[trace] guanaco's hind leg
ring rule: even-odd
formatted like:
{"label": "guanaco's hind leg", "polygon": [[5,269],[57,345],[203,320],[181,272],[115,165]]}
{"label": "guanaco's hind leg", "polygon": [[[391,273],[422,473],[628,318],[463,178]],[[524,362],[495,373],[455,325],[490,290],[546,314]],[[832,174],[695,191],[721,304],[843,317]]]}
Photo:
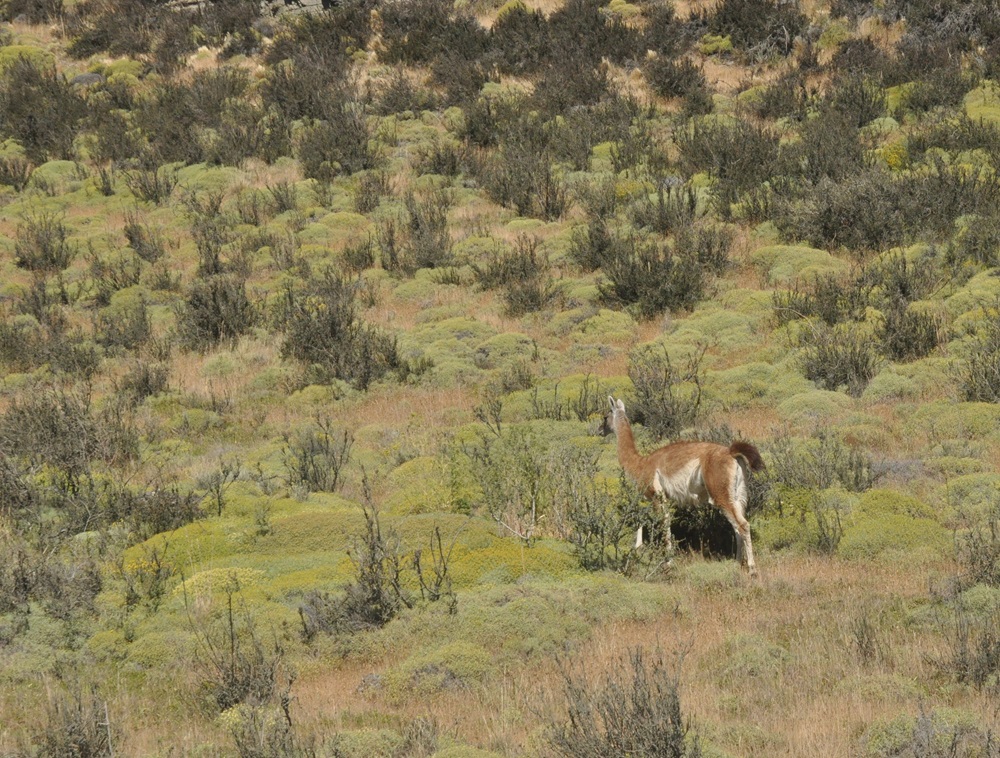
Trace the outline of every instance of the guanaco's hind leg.
{"label": "guanaco's hind leg", "polygon": [[751,534],[749,524],[745,516],[745,505],[747,500],[746,489],[739,464],[734,461],[736,468],[735,478],[726,477],[726,481],[707,481],[709,494],[713,502],[722,512],[733,527],[737,541],[737,558],[748,571],[751,577],[758,575],[753,552]]}

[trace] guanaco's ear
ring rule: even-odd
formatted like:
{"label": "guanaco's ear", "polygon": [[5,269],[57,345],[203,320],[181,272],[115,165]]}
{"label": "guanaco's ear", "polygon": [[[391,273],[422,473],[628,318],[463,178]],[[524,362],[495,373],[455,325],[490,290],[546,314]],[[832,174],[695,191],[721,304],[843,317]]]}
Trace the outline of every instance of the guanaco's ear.
{"label": "guanaco's ear", "polygon": [[616,409],[616,405],[615,400],[612,396],[608,396],[608,398],[611,410],[613,411]]}
{"label": "guanaco's ear", "polygon": [[625,412],[625,407],[623,401],[620,399],[616,401],[617,409],[619,411],[624,414]]}

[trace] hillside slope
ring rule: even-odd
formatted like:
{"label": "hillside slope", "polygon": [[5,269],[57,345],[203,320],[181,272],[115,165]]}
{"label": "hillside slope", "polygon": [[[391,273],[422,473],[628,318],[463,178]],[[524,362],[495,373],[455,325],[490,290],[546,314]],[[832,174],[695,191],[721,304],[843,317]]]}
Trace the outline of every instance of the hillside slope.
{"label": "hillside slope", "polygon": [[[654,743],[691,756],[994,755],[1000,628],[1000,23],[990,1],[778,4],[760,0],[705,3],[383,1],[273,16],[253,2],[226,0],[189,8],[148,0],[6,0],[0,46],[0,743],[2,754],[439,756],[649,754]],[[739,571],[731,528],[711,507],[675,513],[676,555],[659,542],[635,549],[635,528],[660,518],[621,476],[613,441],[598,434],[609,396],[622,397],[644,451],[674,439],[747,440],[761,449],[768,471],[752,479],[750,520],[761,578]],[[628,703],[617,742],[613,716],[599,716],[601,692]]]}

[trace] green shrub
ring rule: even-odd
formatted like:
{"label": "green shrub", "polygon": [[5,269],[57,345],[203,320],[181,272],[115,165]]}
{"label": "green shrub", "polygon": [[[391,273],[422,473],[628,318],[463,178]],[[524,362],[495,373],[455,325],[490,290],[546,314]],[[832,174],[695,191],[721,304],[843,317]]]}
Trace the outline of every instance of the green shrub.
{"label": "green shrub", "polygon": [[772,174],[778,155],[778,136],[766,129],[741,119],[728,121],[709,118],[693,119],[690,127],[678,132],[674,138],[680,153],[680,163],[683,169],[691,173],[707,170],[715,180],[712,189],[723,219],[730,214],[730,205],[740,199],[741,195],[755,188]]}
{"label": "green shrub", "polygon": [[398,351],[395,339],[360,319],[357,312],[358,283],[349,282],[328,269],[321,278],[311,280],[303,290],[285,287],[277,315],[278,323],[285,333],[281,350],[284,357],[294,358],[309,365],[321,382],[339,379],[349,382],[359,389],[366,389],[370,383],[393,371],[400,371],[404,367]]}
{"label": "green shrub", "polygon": [[188,348],[202,351],[226,342],[231,343],[250,330],[258,322],[258,311],[247,296],[245,282],[241,277],[228,274],[219,274],[197,280],[189,288],[184,302],[176,309],[178,333],[181,343]]}
{"label": "green shrub", "polygon": [[886,473],[884,467],[875,462],[869,453],[856,446],[847,445],[839,436],[820,428],[808,440],[779,435],[768,447],[770,474],[774,481],[792,488],[807,488],[815,490],[824,490],[837,486],[851,492],[864,492],[872,488]]}
{"label": "green shrub", "polygon": [[4,68],[0,74],[0,134],[17,140],[33,163],[40,164],[51,158],[71,159],[73,152],[73,143],[86,112],[85,102],[69,83],[54,67],[45,65],[24,56]]}
{"label": "green shrub", "polygon": [[705,268],[698,259],[698,251],[685,250],[677,239],[672,247],[662,247],[653,240],[644,240],[632,236],[611,247],[609,259],[602,269],[604,277],[597,282],[600,301],[605,305],[631,307],[639,317],[650,318],[663,312],[691,309],[705,295]]}
{"label": "green shrub", "polygon": [[733,45],[753,59],[762,60],[775,55],[789,55],[792,51],[792,42],[807,25],[806,19],[796,6],[783,5],[772,0],[724,0],[707,16],[708,31],[719,36],[730,37]]}
{"label": "green shrub", "polygon": [[344,469],[349,461],[354,437],[346,430],[336,431],[329,419],[317,419],[315,425],[300,431],[293,436],[286,435],[283,453],[283,463],[288,484],[293,487],[302,487],[308,492],[322,491],[335,493],[342,480]]}
{"label": "green shrub", "polygon": [[1000,321],[991,318],[986,320],[974,337],[965,363],[958,368],[960,388],[964,400],[974,402],[1000,402]]}
{"label": "green shrub", "polygon": [[67,269],[77,255],[77,246],[69,241],[69,230],[61,219],[52,213],[40,212],[25,218],[18,226],[15,239],[14,256],[14,264],[21,268],[40,273],[53,273]]}
{"label": "green shrub", "polygon": [[502,289],[507,313],[514,317],[544,309],[560,295],[560,290],[554,283],[547,257],[539,252],[540,239],[522,235],[515,243],[513,248],[505,251],[497,250],[492,253],[484,266],[472,265],[477,284],[484,289]]}
{"label": "green shrub", "polygon": [[644,425],[656,439],[671,438],[683,429],[694,426],[700,410],[705,372],[700,365],[707,349],[702,345],[687,356],[686,364],[682,367],[674,365],[665,346],[649,346],[632,351],[629,356],[628,373],[635,389],[636,400],[630,408],[633,421]]}
{"label": "green shrub", "polygon": [[829,327],[819,324],[812,329],[800,333],[804,350],[802,356],[804,375],[824,389],[834,391],[844,388],[850,396],[859,397],[869,382],[878,372],[881,361],[869,334],[859,325],[852,323]]}

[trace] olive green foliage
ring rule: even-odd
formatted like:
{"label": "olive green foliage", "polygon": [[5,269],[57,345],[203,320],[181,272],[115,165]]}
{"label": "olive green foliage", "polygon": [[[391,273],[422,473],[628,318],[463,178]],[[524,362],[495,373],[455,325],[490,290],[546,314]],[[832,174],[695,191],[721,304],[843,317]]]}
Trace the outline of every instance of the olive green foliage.
{"label": "olive green foliage", "polygon": [[178,329],[181,343],[192,349],[203,350],[225,343],[231,344],[254,325],[258,318],[258,312],[248,296],[244,279],[236,275],[216,274],[197,281],[189,288],[185,302],[177,310]]}
{"label": "olive green foliage", "polygon": [[322,491],[335,492],[341,483],[345,467],[349,461],[353,438],[347,430],[336,430],[329,418],[316,420],[315,424],[293,436],[287,437],[284,452],[284,465],[289,485],[302,487],[309,491]]}
{"label": "olive green foliage", "polygon": [[507,313],[515,317],[546,308],[556,300],[560,291],[551,274],[547,256],[539,251],[540,241],[536,238],[520,237],[511,250],[499,250],[492,254],[483,267],[473,264],[473,271],[478,284],[485,289],[503,288]]}
{"label": "olive green foliage", "polygon": [[316,371],[318,381],[341,379],[363,389],[389,372],[401,369],[403,365],[394,338],[360,319],[356,302],[361,281],[351,283],[329,269],[319,278],[313,279],[302,289],[286,286],[276,318],[286,334],[282,349],[284,355],[304,362]]}
{"label": "olive green foliage", "polygon": [[706,349],[703,345],[689,353],[684,364],[680,366],[675,365],[666,347],[662,345],[641,347],[632,352],[629,359],[629,376],[635,389],[635,401],[629,408],[631,419],[646,426],[656,439],[674,437],[679,431],[695,424],[701,407],[704,372],[701,365]]}
{"label": "olive green foliage", "polygon": [[959,370],[960,387],[964,400],[996,403],[1000,398],[1000,323],[994,318],[986,321],[979,333],[974,336],[966,362]]}

